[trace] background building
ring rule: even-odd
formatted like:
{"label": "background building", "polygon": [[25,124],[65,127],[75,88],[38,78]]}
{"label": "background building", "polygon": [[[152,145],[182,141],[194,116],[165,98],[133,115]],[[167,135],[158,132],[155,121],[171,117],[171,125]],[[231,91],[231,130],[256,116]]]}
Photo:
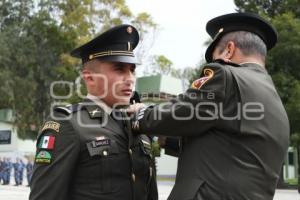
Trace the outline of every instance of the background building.
{"label": "background building", "polygon": [[35,150],[35,141],[29,140],[22,140],[18,137],[17,130],[13,125],[14,118],[13,115],[13,111],[10,109],[1,109],[0,112],[0,157],[10,157],[13,161],[17,157],[24,158],[28,156],[33,157]]}
{"label": "background building", "polygon": [[[141,77],[137,79],[136,87],[136,91],[140,94],[142,103],[148,104],[164,102],[170,99],[183,92],[183,80],[172,77],[158,74],[158,75],[147,76]],[[161,156],[156,158],[157,164],[157,172],[159,176],[175,176],[177,168],[177,158],[175,157],[169,156],[164,153],[164,148],[161,151]]]}

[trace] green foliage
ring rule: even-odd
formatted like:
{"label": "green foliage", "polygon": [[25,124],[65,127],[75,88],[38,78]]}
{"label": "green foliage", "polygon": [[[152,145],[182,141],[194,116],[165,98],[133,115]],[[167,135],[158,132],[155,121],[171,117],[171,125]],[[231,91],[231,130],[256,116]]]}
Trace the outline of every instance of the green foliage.
{"label": "green foliage", "polygon": [[296,17],[300,17],[300,0],[234,0],[235,4],[237,7],[239,12],[250,12],[257,13],[261,15],[265,15],[272,18],[276,16],[281,14],[290,12],[295,14]]}
{"label": "green foliage", "polygon": [[284,181],[290,185],[297,185],[298,183],[298,179],[296,178],[292,179],[288,179]]}
{"label": "green foliage", "polygon": [[295,77],[298,80],[300,80],[300,65],[299,67],[300,59],[299,55],[300,51],[300,18],[295,18],[294,14],[290,13],[286,13],[281,15],[276,16],[272,21],[278,32],[278,42],[276,46],[270,53],[268,63],[268,69],[271,74],[275,74],[279,72]]}
{"label": "green foliage", "polygon": [[[18,129],[19,138],[29,138],[34,139],[41,124],[50,111],[50,105],[55,101],[60,101],[50,96],[50,90],[51,84],[55,81],[70,81],[74,90],[77,83],[74,82],[78,76],[81,65],[80,61],[69,56],[70,50],[90,40],[95,34],[115,25],[134,22],[141,27],[145,27],[145,33],[150,28],[155,29],[155,25],[150,16],[145,13],[134,16],[126,4],[126,0],[12,0],[0,0],[0,80],[2,84],[0,87],[1,96],[0,101],[0,108],[12,108],[16,114],[16,119],[15,124]],[[55,95],[65,95],[69,93],[70,88],[65,85],[56,85],[54,89]],[[78,102],[81,99],[74,92],[70,99],[64,100],[70,103]],[[82,87],[83,95],[86,91]]]}
{"label": "green foliage", "polygon": [[190,84],[190,82],[189,81],[193,79],[195,80],[194,77],[196,77],[196,74],[198,70],[192,67],[187,67],[183,69],[178,69],[173,67],[173,62],[163,55],[156,55],[152,57],[152,61],[149,67],[151,67],[151,71],[149,68],[144,71],[144,75],[155,74],[169,75],[171,76],[182,80],[185,88],[188,88]]}
{"label": "green foliage", "polygon": [[150,150],[152,150],[151,154],[155,157],[160,157],[161,153],[161,149],[160,146],[157,141],[153,141],[152,144],[152,149]]}
{"label": "green foliage", "polygon": [[158,74],[162,74],[166,75],[170,73],[171,69],[172,64],[173,65],[172,61],[169,60],[169,59],[162,55],[158,55],[160,56],[154,56],[153,59],[152,67],[153,72],[151,73]]}

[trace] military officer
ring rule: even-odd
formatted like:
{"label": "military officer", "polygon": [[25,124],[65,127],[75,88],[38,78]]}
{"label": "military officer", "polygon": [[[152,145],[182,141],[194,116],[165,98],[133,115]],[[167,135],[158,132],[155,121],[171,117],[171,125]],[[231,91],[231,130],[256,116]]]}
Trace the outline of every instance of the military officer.
{"label": "military officer", "polygon": [[10,184],[11,174],[12,167],[12,163],[10,158],[7,157],[2,160],[4,160],[3,165],[4,169],[3,176],[3,185],[8,185]]}
{"label": "military officer", "polygon": [[158,199],[157,189],[151,154],[151,143],[149,137],[145,135],[134,135],[130,133],[130,122],[126,119],[119,119],[126,114],[114,108],[118,105],[120,107],[128,106],[133,90],[135,79],[134,73],[137,61],[133,51],[139,40],[139,35],[136,29],[130,25],[121,25],[108,30],[84,45],[77,48],[71,52],[72,56],[82,59],[83,65],[82,76],[89,93],[82,103],[70,106],[56,107],[51,115],[42,128],[37,139],[37,147],[33,172],[30,185],[31,189],[29,200],[121,200],[154,200]]}
{"label": "military officer", "polygon": [[175,138],[159,141],[174,153],[179,152],[178,168],[174,187],[168,200],[272,200],[281,168],[289,144],[289,122],[284,108],[265,65],[266,53],[276,44],[277,34],[273,27],[259,16],[248,13],[231,13],[214,18],[207,23],[207,31],[213,40],[207,49],[205,57],[209,63],[203,66],[201,75],[186,92],[170,102],[146,108],[139,104],[131,107],[131,111],[139,110],[137,119],[132,122],[136,133],[148,133],[166,136],[178,136],[183,138],[178,142]]}

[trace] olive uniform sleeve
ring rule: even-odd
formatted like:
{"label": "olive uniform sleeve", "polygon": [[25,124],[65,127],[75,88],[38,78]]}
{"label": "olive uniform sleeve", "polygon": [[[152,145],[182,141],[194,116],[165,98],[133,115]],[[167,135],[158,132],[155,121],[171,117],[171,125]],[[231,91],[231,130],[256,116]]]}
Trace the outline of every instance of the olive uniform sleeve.
{"label": "olive uniform sleeve", "polygon": [[76,163],[80,148],[80,142],[78,136],[75,132],[69,120],[58,120],[49,119],[44,125],[38,136],[37,141],[36,153],[34,167],[30,186],[31,190],[29,200],[64,200],[69,199],[68,194],[69,186],[72,179],[72,174],[76,166]]}
{"label": "olive uniform sleeve", "polygon": [[165,150],[165,154],[176,157],[178,157],[180,152],[180,138],[174,137],[167,137],[165,143],[164,147],[163,147]]}
{"label": "olive uniform sleeve", "polygon": [[200,79],[194,81],[190,89],[189,89],[183,94],[178,96],[177,98],[165,103],[163,103],[143,109],[141,109],[137,115],[137,119],[132,121],[133,130],[138,133],[143,134],[147,134],[171,136],[195,136],[204,133],[218,123],[218,112],[225,98],[226,78],[226,74],[221,64],[215,63],[203,67]]}

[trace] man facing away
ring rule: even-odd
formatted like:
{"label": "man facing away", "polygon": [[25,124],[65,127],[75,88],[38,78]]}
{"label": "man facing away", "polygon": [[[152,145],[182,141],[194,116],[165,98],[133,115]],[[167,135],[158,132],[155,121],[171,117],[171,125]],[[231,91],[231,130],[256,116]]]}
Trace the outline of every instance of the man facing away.
{"label": "man facing away", "polygon": [[157,188],[151,154],[151,146],[149,137],[145,135],[133,136],[130,132],[130,125],[125,127],[126,123],[120,120],[120,112],[113,108],[117,106],[128,106],[132,94],[135,81],[135,68],[136,60],[133,50],[138,45],[139,37],[137,30],[132,25],[119,25],[103,33],[89,42],[72,51],[71,55],[82,59],[83,64],[82,75],[87,88],[88,94],[82,103],[70,106],[54,108],[53,113],[45,123],[38,136],[37,143],[37,150],[31,182],[30,200],[157,200]]}
{"label": "man facing away", "polygon": [[131,111],[138,111],[138,118],[132,122],[135,132],[144,134],[148,133],[165,136],[177,136],[181,138],[178,142],[166,139],[163,143],[167,149],[179,152],[178,168],[174,187],[168,199],[171,200],[272,200],[283,162],[289,143],[289,122],[283,105],[265,66],[266,53],[276,44],[277,34],[273,27],[259,16],[248,13],[233,13],[214,18],[207,23],[207,31],[213,39],[206,52],[206,59],[209,63],[203,66],[200,78],[194,81],[191,88],[177,98],[167,103],[141,109],[142,105],[138,104],[131,107]]}

